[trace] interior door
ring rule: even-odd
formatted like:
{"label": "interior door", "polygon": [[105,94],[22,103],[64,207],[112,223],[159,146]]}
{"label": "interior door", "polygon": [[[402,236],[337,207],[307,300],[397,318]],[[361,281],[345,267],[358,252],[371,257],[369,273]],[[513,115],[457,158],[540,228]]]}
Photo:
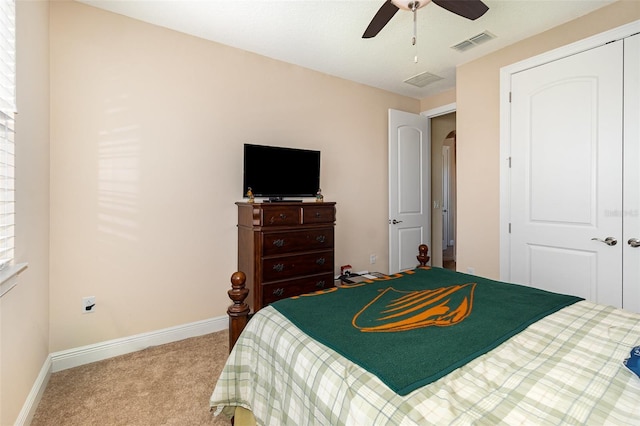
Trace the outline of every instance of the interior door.
{"label": "interior door", "polygon": [[640,313],[640,34],[624,39],[625,58],[624,81],[625,88],[624,107],[624,193],[622,214],[624,221],[624,238],[621,242],[623,253],[623,308]]}
{"label": "interior door", "polygon": [[389,274],[415,268],[418,263],[416,259],[417,247],[421,244],[430,245],[431,222],[430,213],[430,188],[431,184],[430,161],[430,150],[428,134],[428,119],[420,115],[389,109],[389,116],[389,270]]}
{"label": "interior door", "polygon": [[515,74],[511,81],[511,136],[510,279],[515,282],[553,291],[578,295],[588,300],[622,307],[622,247],[627,243],[622,241],[622,184],[623,42],[615,42]]}

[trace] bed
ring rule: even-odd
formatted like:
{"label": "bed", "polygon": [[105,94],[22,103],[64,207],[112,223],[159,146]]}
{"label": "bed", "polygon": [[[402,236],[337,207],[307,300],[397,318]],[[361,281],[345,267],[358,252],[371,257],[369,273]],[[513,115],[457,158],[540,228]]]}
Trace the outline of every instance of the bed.
{"label": "bed", "polygon": [[260,425],[403,425],[534,424],[538,425],[579,424],[640,424],[640,378],[624,365],[634,347],[640,346],[640,315],[573,297],[426,266],[423,247],[421,264],[416,270],[279,301],[256,312],[249,322],[243,273],[234,273],[229,294],[234,303],[229,307],[231,352],[209,401],[216,415],[234,416],[238,426],[246,419]]}

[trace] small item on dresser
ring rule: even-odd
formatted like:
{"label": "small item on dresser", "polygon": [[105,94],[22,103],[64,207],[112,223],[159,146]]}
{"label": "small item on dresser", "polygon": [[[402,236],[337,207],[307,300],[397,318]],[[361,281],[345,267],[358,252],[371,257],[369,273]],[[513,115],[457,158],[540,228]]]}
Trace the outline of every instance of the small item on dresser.
{"label": "small item on dresser", "polygon": [[255,200],[253,192],[251,187],[248,187],[248,189],[246,195],[249,198],[248,203],[253,203]]}
{"label": "small item on dresser", "polygon": [[640,346],[635,346],[630,352],[629,358],[628,358],[623,361],[623,365],[629,370],[633,373],[640,379]]}
{"label": "small item on dresser", "polygon": [[322,190],[320,188],[317,190],[316,197],[316,202],[323,202],[324,200],[324,198],[322,194]]}

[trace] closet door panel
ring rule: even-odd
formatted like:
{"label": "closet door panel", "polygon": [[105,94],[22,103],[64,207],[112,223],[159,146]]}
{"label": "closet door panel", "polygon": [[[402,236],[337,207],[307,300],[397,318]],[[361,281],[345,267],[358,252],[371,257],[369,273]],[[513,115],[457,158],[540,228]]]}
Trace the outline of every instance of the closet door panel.
{"label": "closet door panel", "polygon": [[[622,307],[622,221],[617,213],[622,207],[622,180],[623,58],[623,42],[615,42],[514,74],[511,81],[512,98],[511,109],[511,254],[510,277],[514,282],[557,292],[578,295],[595,302]],[[606,237],[618,239],[617,244],[605,244]]]}

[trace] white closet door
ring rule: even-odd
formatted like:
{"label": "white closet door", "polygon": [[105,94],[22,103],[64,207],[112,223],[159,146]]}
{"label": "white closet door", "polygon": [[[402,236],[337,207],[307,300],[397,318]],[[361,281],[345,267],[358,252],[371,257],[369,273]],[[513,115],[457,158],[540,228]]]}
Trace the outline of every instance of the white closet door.
{"label": "white closet door", "polygon": [[624,108],[624,200],[622,212],[624,223],[624,237],[622,242],[623,250],[623,308],[640,313],[640,247],[633,247],[636,243],[631,239],[635,239],[640,243],[640,34],[624,39],[624,53],[625,57],[624,80],[625,97]]}
{"label": "white closet door", "polygon": [[[623,42],[615,42],[512,75],[511,134],[511,227],[510,276],[512,281],[548,290],[581,296],[588,300],[622,307],[622,247],[627,243],[622,241],[622,221],[617,213],[622,207],[622,167]],[[607,237],[615,238],[618,244],[609,245],[604,242]]]}

